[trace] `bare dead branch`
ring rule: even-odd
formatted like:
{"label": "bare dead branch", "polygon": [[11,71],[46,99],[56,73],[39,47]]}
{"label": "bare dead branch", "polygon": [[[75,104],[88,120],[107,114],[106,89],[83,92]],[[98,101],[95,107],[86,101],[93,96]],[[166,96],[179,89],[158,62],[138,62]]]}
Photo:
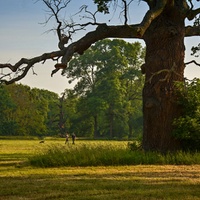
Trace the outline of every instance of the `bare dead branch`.
{"label": "bare dead branch", "polygon": [[[30,59],[23,58],[15,64],[13,65],[9,63],[0,64],[0,68],[4,69],[8,69],[14,72],[15,78],[7,80],[6,78],[10,77],[12,73],[3,74],[0,79],[1,82],[5,82],[7,84],[12,83],[19,80],[23,78],[33,66],[35,64],[42,62],[44,63],[46,60],[51,59],[57,62],[57,64],[51,74],[52,76],[61,69],[65,69],[68,63],[71,59],[75,53],[82,54],[94,43],[100,40],[107,38],[137,38],[142,39],[145,32],[148,27],[154,19],[160,15],[167,4],[168,0],[161,0],[157,1],[156,5],[151,7],[151,8],[146,14],[141,24],[131,25],[127,25],[127,10],[124,10],[125,18],[125,25],[117,26],[108,26],[105,24],[98,24],[96,20],[96,13],[92,13],[87,10],[87,6],[82,8],[90,16],[92,21],[85,24],[77,24],[73,23],[69,24],[60,20],[58,15],[61,10],[66,7],[71,0],[63,1],[66,3],[61,5],[61,1],[53,0],[43,0],[52,13],[53,14],[49,16],[55,18],[58,25],[56,30],[60,41],[59,46],[60,50],[49,53],[44,54]],[[78,30],[83,29],[88,25],[92,25],[97,26],[96,30],[90,32],[77,41],[70,44],[66,47],[64,45],[69,41],[69,37],[62,33],[64,28],[68,28],[68,31],[75,32]],[[185,29],[186,36],[200,35],[200,27],[192,27],[190,26]],[[125,0],[123,2],[125,7],[127,1]],[[57,61],[61,58],[61,64]]]}
{"label": "bare dead branch", "polygon": [[23,78],[24,78],[30,69],[31,68],[37,63],[44,62],[48,59],[60,58],[60,57],[64,55],[64,51],[53,51],[55,52],[48,53],[42,54],[44,55],[39,56],[29,59],[23,58],[18,61],[15,65],[9,64],[11,63],[0,64],[0,68],[3,69],[9,69],[13,72],[15,72],[14,74],[14,78],[9,80],[6,80],[5,77],[7,76],[11,76],[11,73],[8,73],[2,76],[1,75],[0,82],[4,82],[6,84],[10,84],[22,79]]}
{"label": "bare dead branch", "polygon": [[85,13],[89,14],[89,16],[82,16],[82,18],[86,18],[92,20],[94,24],[95,23],[96,25],[97,22],[96,18],[96,14],[99,12],[97,11],[93,13],[89,11],[88,12],[88,8],[87,10],[88,6],[84,5],[80,8],[80,11],[74,15],[78,15],[77,14],[82,12],[84,10]]}
{"label": "bare dead branch", "polygon": [[124,25],[127,25],[128,20],[127,17],[127,4],[126,0],[122,0],[122,1],[124,5],[124,19],[125,17]]}
{"label": "bare dead branch", "polygon": [[59,41],[58,46],[60,50],[62,50],[64,49],[64,45],[68,43],[68,42],[71,37],[70,33],[68,36],[66,34],[62,33],[64,29],[65,28],[62,28],[63,23],[59,18],[59,14],[63,9],[67,7],[71,0],[64,1],[60,1],[52,0],[54,1],[48,0],[43,0],[44,4],[47,6],[50,11],[50,15],[48,19],[47,19],[45,23],[48,23],[52,17],[54,17],[58,25],[56,29],[57,34]]}
{"label": "bare dead branch", "polygon": [[198,63],[194,60],[191,61],[184,64],[187,65],[188,65],[193,63],[198,66],[200,66],[200,64]]}
{"label": "bare dead branch", "polygon": [[[97,11],[93,13],[91,12],[87,9],[89,7],[85,5],[83,5],[78,12],[73,15],[74,16],[75,16],[83,12],[86,14],[82,16],[79,17],[89,20],[88,21],[87,23],[74,23],[73,19],[71,17],[71,21],[69,24],[69,22],[64,20],[62,25],[63,29],[67,30],[68,34],[70,37],[76,32],[81,30],[85,30],[87,26],[98,26],[102,24],[103,23],[98,23],[96,18],[96,14],[99,12]],[[72,39],[71,37],[70,39]]]}
{"label": "bare dead branch", "polygon": [[[23,58],[15,64],[13,65],[9,63],[1,64],[0,63],[0,68],[5,69],[9,69],[13,72],[15,72],[15,77],[12,79],[7,80],[3,78],[7,77],[9,76],[1,76],[0,82],[4,82],[7,84],[9,84],[22,79],[24,77],[25,77],[28,72],[33,65],[41,62],[43,63],[47,60],[49,59],[58,61],[59,57],[61,59],[62,69],[66,68],[68,63],[71,59],[74,54],[77,53],[81,55],[87,49],[94,43],[100,40],[107,38],[140,38],[140,36],[138,36],[138,25],[122,26],[108,26],[105,24],[101,24],[93,31],[86,34],[86,35],[76,42],[72,43],[67,47],[66,47],[62,50],[52,52],[48,53],[43,53],[45,54],[29,59]],[[59,71],[61,68],[56,68],[56,69],[52,71],[51,76],[52,75]],[[7,73],[7,75],[10,74],[11,73]]]}
{"label": "bare dead branch", "polygon": [[192,0],[188,0],[190,4],[190,9],[192,10],[194,6]]}
{"label": "bare dead branch", "polygon": [[38,74],[34,71],[34,67],[33,66],[31,67],[33,75],[37,75]]}
{"label": "bare dead branch", "polygon": [[127,25],[128,19],[128,9],[130,5],[134,0],[130,0],[128,3],[127,0],[122,0],[123,6],[121,7],[122,11],[120,13],[121,16],[123,13],[124,19],[124,25]]}

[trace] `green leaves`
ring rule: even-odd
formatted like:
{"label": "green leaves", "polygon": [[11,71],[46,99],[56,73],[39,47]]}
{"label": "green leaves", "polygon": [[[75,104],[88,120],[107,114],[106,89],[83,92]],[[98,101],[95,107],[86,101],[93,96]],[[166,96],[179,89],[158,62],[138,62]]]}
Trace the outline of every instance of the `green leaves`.
{"label": "green leaves", "polygon": [[43,136],[47,134],[47,126],[50,116],[50,108],[52,111],[52,102],[57,106],[55,103],[56,99],[58,102],[58,95],[52,92],[45,90],[36,89],[36,88],[31,89],[30,87],[20,84],[12,84],[0,89],[0,112],[1,116],[0,129],[1,130],[0,134],[5,135],[26,135]]}
{"label": "green leaves", "polygon": [[174,125],[176,128],[174,132],[174,135],[182,141],[183,149],[196,150],[200,150],[200,79],[195,79],[191,82],[186,82],[184,86],[184,84],[179,84],[178,87],[179,102],[178,103],[182,105],[184,109],[183,112],[182,116],[174,121]]}
{"label": "green leaves", "polygon": [[192,52],[191,55],[195,55],[193,56],[197,57],[199,56],[200,46],[200,42],[197,46],[193,46],[191,49]]}
{"label": "green leaves", "polygon": [[[74,91],[79,97],[78,111],[81,123],[87,118],[87,123],[94,126],[94,132],[98,132],[102,135],[123,137],[123,135],[132,134],[132,130],[129,131],[127,127],[131,129],[134,127],[132,121],[135,118],[141,117],[142,113],[141,104],[141,97],[143,82],[143,78],[140,70],[140,66],[143,61],[145,49],[142,48],[141,44],[137,42],[133,43],[129,43],[123,40],[116,40],[118,39],[111,40],[107,39],[98,42],[93,45],[81,56],[76,55],[71,61],[68,68],[64,71],[71,82],[76,82],[74,89]],[[93,130],[90,127],[88,131]],[[133,117],[136,113],[137,117]],[[94,121],[91,123],[92,117]],[[91,122],[88,122],[89,117]]]}
{"label": "green leaves", "polygon": [[14,102],[6,89],[6,87],[1,85],[0,86],[0,117],[1,115],[0,124],[0,135],[9,135],[14,133],[15,132],[16,124],[13,117],[12,113],[13,113],[16,107],[15,103]]}
{"label": "green leaves", "polygon": [[102,13],[107,14],[109,13],[109,3],[113,1],[111,0],[94,0],[94,3],[97,4],[97,10]]}

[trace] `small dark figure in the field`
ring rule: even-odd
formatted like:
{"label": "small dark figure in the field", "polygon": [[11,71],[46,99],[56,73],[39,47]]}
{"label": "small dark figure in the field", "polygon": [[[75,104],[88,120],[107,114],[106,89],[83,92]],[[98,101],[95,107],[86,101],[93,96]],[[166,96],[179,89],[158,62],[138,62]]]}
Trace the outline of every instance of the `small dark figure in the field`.
{"label": "small dark figure in the field", "polygon": [[66,136],[65,144],[68,143],[69,143],[69,135],[67,133]]}
{"label": "small dark figure in the field", "polygon": [[75,144],[76,135],[73,133],[72,134],[72,143]]}
{"label": "small dark figure in the field", "polygon": [[38,143],[44,143],[46,141],[43,140]]}

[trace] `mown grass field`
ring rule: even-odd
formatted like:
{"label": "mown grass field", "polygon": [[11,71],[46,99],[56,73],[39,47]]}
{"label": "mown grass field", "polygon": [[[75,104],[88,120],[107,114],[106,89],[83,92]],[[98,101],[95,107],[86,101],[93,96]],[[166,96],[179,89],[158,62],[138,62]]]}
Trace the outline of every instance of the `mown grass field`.
{"label": "mown grass field", "polygon": [[[47,140],[44,144],[40,144],[38,140],[0,140],[0,200],[23,200],[27,199],[34,200],[62,199],[77,200],[97,199],[110,200],[120,199],[124,200],[145,199],[184,199],[200,199],[200,165],[141,165],[119,166],[107,166],[73,167],[59,167],[45,168],[33,167],[27,164],[22,164],[31,156],[44,149],[49,145],[62,145],[65,149],[64,140]],[[117,148],[126,148],[128,142],[122,142],[98,141],[94,142],[90,141],[77,141],[75,147],[83,144],[88,145],[105,145],[114,146]],[[70,147],[75,148],[70,143]]]}

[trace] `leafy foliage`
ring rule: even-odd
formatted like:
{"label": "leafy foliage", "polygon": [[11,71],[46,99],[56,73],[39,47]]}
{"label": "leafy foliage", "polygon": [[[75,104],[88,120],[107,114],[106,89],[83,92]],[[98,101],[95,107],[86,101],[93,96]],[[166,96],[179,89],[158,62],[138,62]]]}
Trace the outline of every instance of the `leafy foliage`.
{"label": "leafy foliage", "polygon": [[16,109],[16,105],[12,98],[11,97],[9,93],[6,89],[5,86],[1,85],[0,88],[0,114],[1,118],[0,123],[0,135],[13,135],[15,134],[15,130],[17,126],[16,122],[15,121],[12,114],[15,110]]}
{"label": "leafy foliage", "polygon": [[175,120],[174,124],[176,128],[174,132],[175,137],[179,139],[180,139],[182,144],[182,148],[185,150],[200,150],[200,79],[195,79],[190,83],[191,82],[186,82],[184,86],[184,84],[178,84],[179,97],[179,101],[178,103],[183,106],[184,110],[182,116]]}
{"label": "leafy foliage", "polygon": [[53,93],[46,90],[42,90],[34,88],[32,90],[30,87],[20,84],[12,84],[14,85],[4,86],[3,90],[1,90],[2,93],[0,101],[2,111],[2,115],[6,119],[2,121],[1,126],[1,135],[16,135],[25,136],[32,135],[40,137],[48,134],[47,130],[48,130],[47,126],[49,118],[49,114],[51,107],[50,105],[53,98],[55,101],[58,96]]}
{"label": "leafy foliage", "polygon": [[109,8],[108,4],[113,0],[94,0],[94,3],[97,4],[97,10],[102,13],[107,14],[109,13]]}
{"label": "leafy foliage", "polygon": [[[93,133],[89,134],[95,137],[105,136],[110,138],[115,137],[121,138],[125,136],[132,137],[133,133],[134,122],[142,116],[141,102],[141,98],[143,79],[140,69],[140,65],[144,58],[144,54],[145,50],[142,48],[141,44],[137,42],[133,43],[129,43],[122,40],[109,40],[107,39],[96,43],[89,48],[82,56],[77,56],[72,59],[69,65],[66,69],[65,72],[70,80],[70,83],[76,80],[74,91],[80,99],[77,110],[79,114],[79,123],[83,123],[84,131],[91,132],[93,129]],[[90,124],[87,131],[85,124]],[[82,122],[85,119],[87,123]]]}
{"label": "leafy foliage", "polygon": [[198,54],[200,50],[200,42],[197,46],[193,46],[191,49],[192,51],[191,55],[195,55],[197,57],[200,55]]}

